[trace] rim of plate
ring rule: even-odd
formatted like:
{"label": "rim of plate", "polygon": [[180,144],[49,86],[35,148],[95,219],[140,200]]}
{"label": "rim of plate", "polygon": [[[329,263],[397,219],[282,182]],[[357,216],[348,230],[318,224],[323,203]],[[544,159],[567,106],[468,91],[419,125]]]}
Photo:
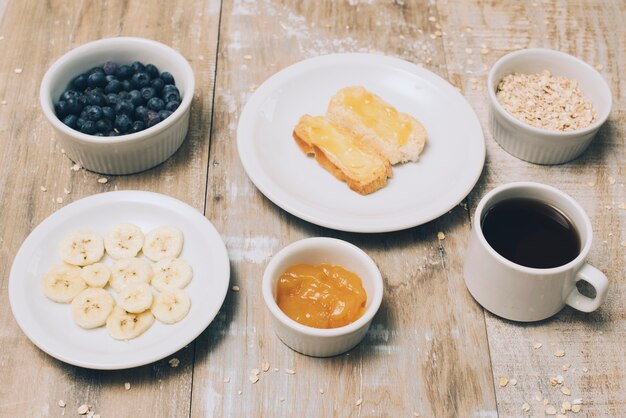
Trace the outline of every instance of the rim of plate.
{"label": "rim of plate", "polygon": [[[295,216],[316,225],[346,232],[367,233],[375,233],[399,231],[421,225],[436,219],[458,205],[471,191],[479,179],[483,169],[486,156],[486,148],[483,131],[477,116],[467,99],[446,80],[434,73],[408,61],[391,56],[363,53],[336,53],[309,58],[290,65],[272,75],[260,85],[246,103],[240,115],[237,130],[237,147],[240,160],[249,178],[264,196],[282,209]],[[466,107],[481,135],[481,141],[477,141],[478,149],[474,149],[480,161],[465,180],[466,184],[457,198],[427,216],[416,217],[410,220],[397,220],[391,219],[385,223],[376,225],[369,223],[350,225],[337,221],[327,220],[294,206],[287,198],[287,202],[273,191],[275,183],[265,178],[265,174],[259,174],[252,169],[257,162],[245,148],[245,139],[253,134],[253,128],[256,117],[255,109],[267,96],[283,83],[283,79],[306,72],[316,68],[359,63],[366,64],[387,65],[403,71],[410,72],[444,90]]]}
{"label": "rim of plate", "polygon": [[[133,190],[98,193],[73,202],[51,214],[35,227],[23,242],[15,257],[10,271],[8,291],[10,304],[14,319],[22,331],[34,345],[49,355],[65,363],[85,368],[100,370],[122,370],[146,365],[162,359],[174,353],[193,341],[212,323],[222,306],[226,297],[230,280],[230,263],[226,247],[219,233],[212,223],[194,208],[186,203],[172,197],[162,194],[153,192]],[[26,258],[55,224],[69,213],[74,212],[81,212],[92,207],[121,201],[143,203],[147,204],[166,203],[166,207],[174,209],[183,213],[189,218],[195,217],[197,222],[203,222],[208,229],[208,233],[216,236],[221,244],[220,253],[215,259],[221,260],[224,276],[222,288],[216,285],[215,292],[219,292],[219,305],[210,310],[205,320],[197,326],[197,330],[191,333],[186,339],[182,339],[177,343],[153,354],[137,360],[102,363],[86,360],[76,360],[48,346],[45,341],[39,334],[31,332],[15,305],[18,291],[17,276],[23,268]]]}

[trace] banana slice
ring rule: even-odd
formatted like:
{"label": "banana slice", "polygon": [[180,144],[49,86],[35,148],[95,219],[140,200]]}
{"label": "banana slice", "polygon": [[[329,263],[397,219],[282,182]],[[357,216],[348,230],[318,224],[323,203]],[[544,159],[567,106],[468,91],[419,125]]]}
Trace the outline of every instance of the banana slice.
{"label": "banana slice", "polygon": [[144,235],[140,228],[135,225],[126,223],[115,226],[107,231],[104,236],[104,245],[107,253],[114,259],[134,258],[142,248],[144,241]]}
{"label": "banana slice", "polygon": [[114,339],[121,340],[128,340],[137,337],[147,330],[154,322],[154,315],[148,310],[147,310],[139,314],[128,313],[119,306],[115,306],[111,314],[106,321],[106,327],[109,333]]}
{"label": "banana slice", "polygon": [[140,258],[129,258],[127,259],[117,260],[112,264],[111,271],[112,273],[110,281],[111,286],[117,293],[121,292],[124,287],[130,284],[150,283],[153,273],[151,266],[144,260]]}
{"label": "banana slice", "polygon": [[128,285],[122,289],[118,296],[117,302],[119,306],[129,313],[139,313],[143,312],[151,307],[153,300],[153,294],[150,285],[144,283],[139,284],[132,284]]}
{"label": "banana slice", "polygon": [[112,310],[115,304],[114,300],[110,293],[103,289],[99,288],[88,288],[77,295],[72,301],[72,319],[80,326],[87,329],[95,328],[104,325]]}
{"label": "banana slice", "polygon": [[155,317],[160,321],[167,324],[172,324],[181,320],[186,316],[190,309],[191,303],[190,299],[182,289],[171,288],[161,293],[155,298],[151,308],[151,310]]}
{"label": "banana slice", "polygon": [[182,289],[191,281],[193,274],[192,269],[186,261],[178,258],[167,258],[157,262],[154,268],[154,275],[151,283],[158,291],[164,291],[172,287]]}
{"label": "banana slice", "polygon": [[178,228],[171,226],[161,226],[151,231],[146,235],[143,247],[143,253],[154,262],[167,258],[177,257],[181,252],[183,244],[183,234]]}
{"label": "banana slice", "polygon": [[54,301],[60,303],[69,303],[82,291],[87,287],[80,275],[81,271],[79,267],[63,264],[65,265],[53,265],[43,276],[42,283],[45,296]]}
{"label": "banana slice", "polygon": [[97,262],[104,256],[104,244],[102,239],[96,232],[89,230],[82,230],[73,232],[65,236],[61,241],[59,245],[59,253],[63,261],[73,265],[84,266]]}
{"label": "banana slice", "polygon": [[98,288],[103,288],[108,282],[111,276],[111,271],[108,266],[102,263],[96,263],[89,265],[82,268],[80,274],[81,278],[86,282],[88,286]]}

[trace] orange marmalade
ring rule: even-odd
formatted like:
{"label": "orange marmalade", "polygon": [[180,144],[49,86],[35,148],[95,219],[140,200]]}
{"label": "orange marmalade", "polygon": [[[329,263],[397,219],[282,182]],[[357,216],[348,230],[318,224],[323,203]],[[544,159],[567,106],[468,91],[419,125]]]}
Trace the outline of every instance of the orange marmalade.
{"label": "orange marmalade", "polygon": [[279,278],[277,288],[277,303],[281,310],[290,318],[304,325],[316,328],[336,328],[351,324],[364,314],[367,297],[366,292],[362,285],[360,277],[354,273],[339,266],[324,263],[316,266],[305,264],[299,264],[289,267]]}

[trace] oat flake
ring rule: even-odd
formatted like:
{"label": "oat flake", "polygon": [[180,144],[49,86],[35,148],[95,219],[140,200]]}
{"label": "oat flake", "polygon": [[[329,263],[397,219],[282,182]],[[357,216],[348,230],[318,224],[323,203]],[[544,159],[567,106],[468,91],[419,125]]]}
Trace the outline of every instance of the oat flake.
{"label": "oat flake", "polygon": [[177,358],[173,358],[168,361],[170,367],[175,368],[180,364],[180,360]]}
{"label": "oat flake", "polygon": [[529,74],[515,73],[507,75],[498,84],[496,94],[498,100],[504,109],[518,120],[535,127],[553,131],[573,131],[585,128],[593,123],[596,118],[596,112],[591,103],[583,95],[579,89],[577,81],[560,76],[554,76],[547,70],[537,74]]}
{"label": "oat flake", "polygon": [[571,394],[571,393],[570,389],[564,386],[562,387],[561,388],[561,392],[565,395],[570,396]]}
{"label": "oat flake", "polygon": [[285,370],[285,374],[286,373],[290,375],[294,375],[295,373],[295,371],[291,369],[286,368]]}
{"label": "oat flake", "polygon": [[66,405],[65,401],[61,400],[59,400],[57,404],[59,407],[64,408],[66,407]]}
{"label": "oat flake", "polygon": [[526,412],[530,411],[530,405],[528,403],[524,403],[522,406],[522,410]]}
{"label": "oat flake", "polygon": [[84,404],[80,406],[79,407],[77,410],[77,413],[80,415],[84,415],[88,412],[89,408],[86,404]]}
{"label": "oat flake", "polygon": [[553,354],[557,357],[563,357],[565,356],[565,352],[562,350],[558,350],[560,351],[557,351]]}
{"label": "oat flake", "polygon": [[124,386],[125,390],[130,390],[131,386],[129,382],[125,382],[127,383],[124,383]]}
{"label": "oat flake", "polygon": [[545,410],[545,413],[548,415],[556,415],[557,412],[555,407],[551,405],[548,405]]}
{"label": "oat flake", "polygon": [[577,405],[573,405],[571,409],[572,412],[576,413],[580,412],[581,408],[581,405],[579,404],[575,404]]}
{"label": "oat flake", "polygon": [[533,347],[534,349],[538,349],[542,347],[542,343],[535,343]]}
{"label": "oat flake", "polygon": [[509,383],[509,379],[507,377],[501,376],[499,379],[499,384],[501,387],[505,387]]}

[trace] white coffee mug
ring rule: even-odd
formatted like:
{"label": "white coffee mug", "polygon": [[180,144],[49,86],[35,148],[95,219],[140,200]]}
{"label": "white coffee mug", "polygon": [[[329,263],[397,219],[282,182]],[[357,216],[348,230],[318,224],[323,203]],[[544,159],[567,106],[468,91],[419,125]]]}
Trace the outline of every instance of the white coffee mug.
{"label": "white coffee mug", "polygon": [[[584,312],[591,312],[597,309],[605,299],[608,287],[608,280],[602,272],[585,262],[592,244],[592,230],[590,221],[583,209],[573,198],[557,189],[543,184],[530,182],[519,182],[502,185],[487,193],[478,204],[473,219],[473,226],[464,265],[464,277],[468,289],[476,301],[489,311],[501,317],[516,321],[538,321],[554,315],[567,305]],[[502,256],[491,247],[484,236],[481,225],[486,212],[497,203],[511,198],[527,198],[541,201],[560,210],[571,220],[579,235],[581,251],[576,258],[564,265],[552,268],[530,268],[515,263]],[[582,279],[594,287],[596,294],[594,298],[584,296],[578,290],[575,283]]]}

